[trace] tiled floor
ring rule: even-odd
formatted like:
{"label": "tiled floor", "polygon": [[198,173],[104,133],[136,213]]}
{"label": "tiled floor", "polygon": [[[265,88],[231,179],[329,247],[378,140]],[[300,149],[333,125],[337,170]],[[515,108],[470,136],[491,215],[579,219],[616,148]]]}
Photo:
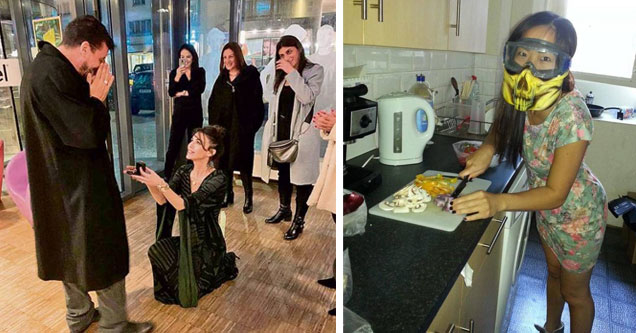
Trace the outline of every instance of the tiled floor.
{"label": "tiled floor", "polygon": [[[621,229],[609,227],[607,231],[601,252],[591,280],[591,290],[595,304],[595,318],[592,332],[636,333],[636,265],[629,264],[627,260],[626,245],[621,236]],[[516,285],[516,293],[508,330],[509,333],[536,332],[532,324],[543,324],[545,320],[546,287],[547,269],[544,255],[536,228],[533,223],[531,230],[524,260]],[[569,332],[570,322],[567,303],[561,320],[565,323],[566,332]]]}

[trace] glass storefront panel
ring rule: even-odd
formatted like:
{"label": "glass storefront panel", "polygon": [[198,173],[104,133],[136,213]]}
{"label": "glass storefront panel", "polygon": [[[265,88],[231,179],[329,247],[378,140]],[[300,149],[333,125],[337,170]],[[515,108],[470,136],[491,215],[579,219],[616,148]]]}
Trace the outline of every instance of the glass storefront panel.
{"label": "glass storefront panel", "polygon": [[214,83],[219,75],[221,55],[221,51],[224,45],[229,42],[230,18],[230,0],[190,0],[190,28],[189,35],[187,39],[195,48],[199,56],[199,64],[206,70],[206,87],[202,97],[202,106],[203,110],[204,124],[208,124],[208,103]]}
{"label": "glass storefront panel", "polygon": [[155,171],[161,171],[163,167],[163,154],[159,154],[157,148],[157,117],[155,103],[153,38],[151,1],[125,1],[126,10],[125,15],[127,37],[126,42],[126,47],[128,55],[128,77],[130,88],[130,107],[132,119],[134,155],[137,161],[143,161]]}
{"label": "glass storefront panel", "polygon": [[24,19],[26,23],[27,35],[31,53],[31,60],[38,54],[37,41],[41,39],[57,46],[61,45],[63,29],[77,16],[74,0],[62,0],[40,1],[35,0],[27,1],[22,0],[22,7],[24,11]]}
{"label": "glass storefront panel", "polygon": [[[276,45],[281,36],[289,34],[298,38],[303,45],[305,53],[309,60],[322,65],[325,70],[325,81],[316,102],[315,112],[324,109],[335,108],[335,32],[330,24],[335,23],[335,2],[331,0],[326,1],[320,0],[245,0],[239,37],[239,41],[244,47],[246,61],[258,68],[261,73],[261,81],[263,85],[266,108],[274,95],[273,88]],[[256,153],[260,155],[263,129],[263,125],[257,133],[254,148]],[[324,154],[327,145],[326,140],[321,146],[321,158]]]}
{"label": "glass storefront panel", "polygon": [[[0,140],[4,140],[4,159],[1,163],[7,162],[16,154],[20,151],[20,144],[18,136],[18,128],[16,120],[16,112],[19,105],[19,87],[0,87]],[[7,0],[0,0],[0,59],[14,58],[18,58],[17,40],[13,22],[10,11],[9,5]]]}

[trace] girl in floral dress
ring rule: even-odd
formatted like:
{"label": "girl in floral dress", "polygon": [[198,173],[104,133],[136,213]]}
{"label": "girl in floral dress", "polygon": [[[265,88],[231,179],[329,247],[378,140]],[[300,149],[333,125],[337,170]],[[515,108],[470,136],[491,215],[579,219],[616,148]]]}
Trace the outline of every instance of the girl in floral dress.
{"label": "girl in floral dress", "polygon": [[522,20],[510,35],[504,50],[504,78],[502,88],[503,101],[499,103],[497,116],[493,127],[481,148],[468,158],[465,169],[458,175],[473,178],[485,173],[494,154],[499,152],[500,160],[517,161],[519,157],[523,158],[529,175],[529,191],[517,193],[494,194],[481,191],[455,199],[451,204],[455,214],[473,214],[465,218],[469,221],[490,217],[501,211],[536,211],[537,226],[548,265],[547,298],[547,317],[544,326],[534,325],[539,332],[564,332],[564,326],[560,320],[565,302],[569,304],[571,332],[591,332],[594,315],[594,305],[589,287],[592,270],[599,255],[606,225],[607,211],[606,196],[602,185],[583,161],[593,130],[592,118],[581,94],[574,87],[574,79],[568,68],[576,49],[576,31],[568,20],[550,12],[538,12]]}

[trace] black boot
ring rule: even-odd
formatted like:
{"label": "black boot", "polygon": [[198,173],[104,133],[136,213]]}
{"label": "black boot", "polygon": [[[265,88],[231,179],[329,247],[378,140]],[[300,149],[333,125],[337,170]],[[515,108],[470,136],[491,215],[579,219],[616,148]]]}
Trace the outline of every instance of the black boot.
{"label": "black boot", "polygon": [[241,172],[241,177],[244,189],[245,195],[245,202],[243,207],[243,211],[246,215],[247,214],[251,213],[253,210],[253,193],[252,180],[251,175],[247,174],[248,173]]}
{"label": "black boot", "polygon": [[297,238],[302,232],[304,228],[304,214],[300,215],[301,214],[297,214],[294,218],[292,224],[284,236],[284,239],[289,240],[293,240]]}
{"label": "black boot", "polygon": [[234,203],[233,181],[233,174],[230,170],[230,172],[224,172],[228,178],[228,185],[226,195],[222,203],[222,207],[225,208]]}
{"label": "black boot", "polygon": [[222,206],[223,208],[228,207],[228,206],[233,204],[234,202],[234,194],[232,189],[230,186],[230,190],[227,192],[223,202],[222,201]]}
{"label": "black boot", "polygon": [[281,204],[278,211],[277,211],[275,215],[265,220],[266,223],[278,223],[284,220],[286,221],[290,221],[292,217],[292,213],[291,209],[289,205],[286,206]]}
{"label": "black boot", "polygon": [[322,279],[317,281],[319,284],[331,289],[336,289],[336,284],[335,277],[330,277],[332,278]]}
{"label": "black boot", "polygon": [[284,188],[279,187],[279,198],[280,206],[278,210],[275,215],[265,220],[266,223],[278,223],[284,220],[287,221],[291,221],[292,216],[291,205],[291,193],[292,189],[290,185],[289,187],[282,187]]}

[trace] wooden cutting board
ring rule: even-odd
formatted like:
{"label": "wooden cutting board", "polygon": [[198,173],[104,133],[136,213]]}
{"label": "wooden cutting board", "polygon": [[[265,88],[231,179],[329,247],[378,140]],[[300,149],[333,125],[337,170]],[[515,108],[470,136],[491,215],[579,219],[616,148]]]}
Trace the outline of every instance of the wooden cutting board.
{"label": "wooden cutting board", "polygon": [[[395,213],[392,211],[385,211],[379,208],[379,204],[374,206],[369,210],[369,214],[391,219],[396,221],[403,222],[450,232],[454,231],[462,221],[465,215],[457,215],[449,212],[445,212],[434,204],[434,198],[431,202],[427,203],[427,207],[425,211],[420,213]],[[461,196],[478,191],[487,189],[490,185],[492,181],[476,178],[466,184],[466,186],[459,196]],[[446,177],[458,177],[457,173],[451,173],[433,170],[424,171],[424,176],[432,176],[440,174]],[[383,200],[384,201],[393,201],[393,194]],[[410,185],[415,181],[413,181],[402,187],[403,188]],[[457,186],[459,181],[452,185]]]}

